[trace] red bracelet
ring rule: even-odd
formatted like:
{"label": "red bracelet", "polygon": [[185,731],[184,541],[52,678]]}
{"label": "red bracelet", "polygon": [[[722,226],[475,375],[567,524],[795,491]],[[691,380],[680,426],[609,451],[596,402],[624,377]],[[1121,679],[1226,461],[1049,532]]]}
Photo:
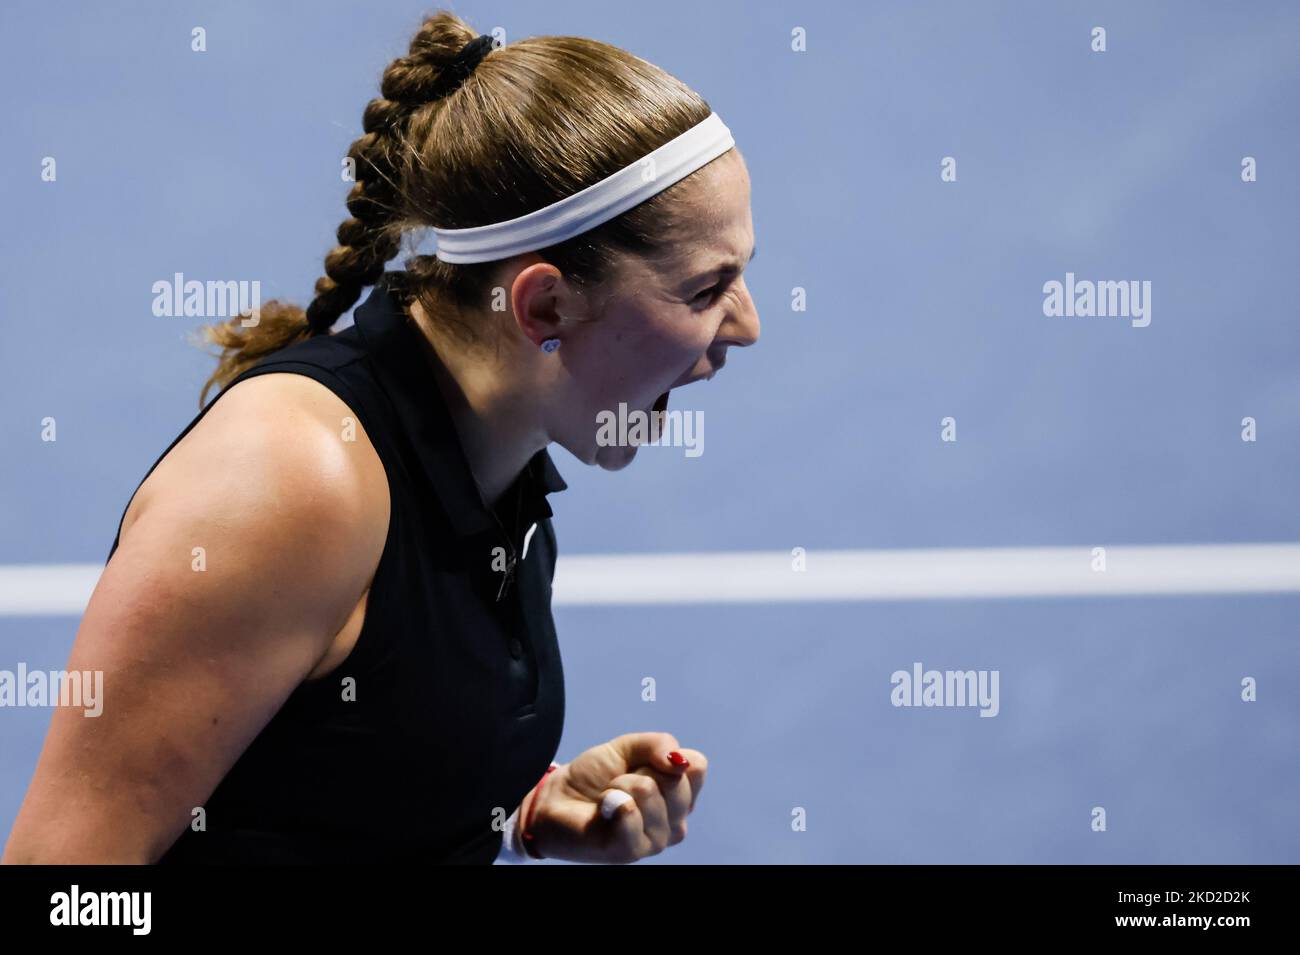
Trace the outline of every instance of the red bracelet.
{"label": "red bracelet", "polygon": [[525,850],[531,857],[539,859],[545,858],[535,846],[535,836],[529,830],[536,807],[537,800],[540,794],[540,790],[548,775],[558,767],[554,762],[546,771],[533,789],[534,795],[529,807],[521,832],[521,837]]}

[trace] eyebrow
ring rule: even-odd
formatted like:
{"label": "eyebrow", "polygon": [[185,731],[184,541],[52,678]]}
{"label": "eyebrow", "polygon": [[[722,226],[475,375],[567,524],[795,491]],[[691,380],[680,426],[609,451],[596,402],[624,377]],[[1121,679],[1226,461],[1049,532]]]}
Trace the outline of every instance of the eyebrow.
{"label": "eyebrow", "polygon": [[755,244],[747,261],[742,263],[735,259],[729,260],[695,275],[688,284],[693,284],[705,278],[716,275],[719,279],[738,276],[751,261],[757,256],[757,244]]}
{"label": "eyebrow", "polygon": [[756,257],[757,251],[757,244],[755,244],[748,259],[743,263],[739,263],[734,260],[725,263],[713,270],[725,274],[732,275],[737,274],[742,271]]}

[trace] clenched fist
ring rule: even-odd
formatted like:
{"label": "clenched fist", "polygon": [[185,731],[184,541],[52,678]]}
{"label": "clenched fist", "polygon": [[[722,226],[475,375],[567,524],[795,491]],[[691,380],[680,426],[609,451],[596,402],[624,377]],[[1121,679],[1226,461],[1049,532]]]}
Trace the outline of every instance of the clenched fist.
{"label": "clenched fist", "polygon": [[[657,854],[685,839],[687,820],[705,780],[707,761],[701,752],[681,748],[675,737],[665,732],[628,733],[592,748],[550,772],[541,786],[534,788],[521,804],[519,815],[521,828],[532,813],[526,831],[533,836],[532,847],[546,857],[579,862],[626,864]],[[601,811],[602,803],[613,812],[608,819]]]}

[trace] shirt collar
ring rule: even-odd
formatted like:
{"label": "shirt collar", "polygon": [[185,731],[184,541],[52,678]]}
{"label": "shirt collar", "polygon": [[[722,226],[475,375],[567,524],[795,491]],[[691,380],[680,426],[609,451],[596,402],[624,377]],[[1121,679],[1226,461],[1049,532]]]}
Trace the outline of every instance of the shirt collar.
{"label": "shirt collar", "polygon": [[[391,401],[425,473],[433,485],[457,534],[463,537],[498,531],[496,520],[484,502],[451,417],[425,356],[438,360],[409,316],[394,288],[396,272],[382,275],[365,301],[354,310],[354,324],[377,371],[380,383]],[[526,523],[553,516],[545,495],[568,488],[545,448],[531,457],[520,479],[525,480],[523,514]]]}

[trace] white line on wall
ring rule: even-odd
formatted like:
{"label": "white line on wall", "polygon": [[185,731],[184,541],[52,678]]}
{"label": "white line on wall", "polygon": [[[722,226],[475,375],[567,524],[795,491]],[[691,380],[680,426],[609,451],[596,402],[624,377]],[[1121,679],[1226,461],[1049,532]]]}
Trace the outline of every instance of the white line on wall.
{"label": "white line on wall", "polygon": [[[637,605],[1082,597],[1300,592],[1300,544],[1202,544],[1169,546],[1106,546],[1104,570],[1096,570],[1092,546],[1073,547],[806,551],[806,570],[794,570],[795,559],[789,551],[580,555],[559,558],[552,597],[555,605]],[[56,564],[52,565],[0,565],[0,616],[80,615],[103,569],[97,564]]]}
{"label": "white line on wall", "polygon": [[577,556],[560,560],[554,587],[555,604],[662,604],[914,600],[1300,592],[1300,544],[1210,544],[1169,546],[1106,546],[1104,570],[1095,570],[1093,547],[1007,548],[807,551],[806,571],[794,571],[792,553],[783,551],[741,553]]}

